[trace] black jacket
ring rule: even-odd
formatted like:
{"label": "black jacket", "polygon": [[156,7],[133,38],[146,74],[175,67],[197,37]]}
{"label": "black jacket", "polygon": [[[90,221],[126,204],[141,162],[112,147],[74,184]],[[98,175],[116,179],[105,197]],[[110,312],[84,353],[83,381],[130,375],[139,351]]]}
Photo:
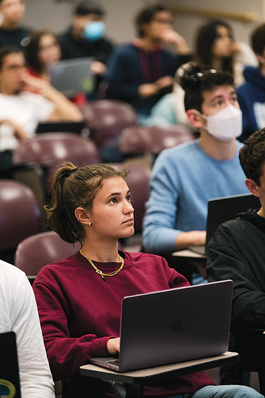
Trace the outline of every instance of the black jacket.
{"label": "black jacket", "polygon": [[207,263],[207,273],[209,282],[219,280],[232,279],[234,283],[233,304],[232,308],[231,329],[242,327],[265,328],[265,219],[257,215],[256,210],[251,209],[246,212],[241,214],[237,219],[226,222],[219,227],[214,237],[209,244],[209,255]]}
{"label": "black jacket", "polygon": [[74,36],[72,32],[72,26],[68,30],[61,34],[59,38],[62,50],[62,59],[70,59],[84,57],[92,57],[96,60],[106,64],[107,60],[112,52],[113,48],[113,44],[108,39],[104,38],[94,42],[90,42],[83,39],[78,40]]}

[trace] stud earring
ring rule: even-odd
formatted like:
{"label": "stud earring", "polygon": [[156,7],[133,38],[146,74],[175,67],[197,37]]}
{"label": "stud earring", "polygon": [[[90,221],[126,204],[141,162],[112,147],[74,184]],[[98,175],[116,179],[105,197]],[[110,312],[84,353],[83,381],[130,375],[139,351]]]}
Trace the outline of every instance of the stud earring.
{"label": "stud earring", "polygon": [[90,221],[88,224],[89,228],[91,225]]}

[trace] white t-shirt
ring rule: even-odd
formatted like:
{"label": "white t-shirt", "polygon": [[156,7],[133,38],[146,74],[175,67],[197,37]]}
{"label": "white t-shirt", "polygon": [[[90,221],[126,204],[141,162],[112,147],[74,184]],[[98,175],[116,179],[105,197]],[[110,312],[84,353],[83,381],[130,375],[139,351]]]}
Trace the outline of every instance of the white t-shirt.
{"label": "white t-shirt", "polygon": [[[36,128],[39,122],[47,121],[50,115],[55,110],[55,105],[41,95],[35,94],[28,92],[22,92],[16,95],[5,95],[0,93],[0,119],[9,119],[21,126],[29,138],[35,135]],[[0,127],[0,151],[9,150],[13,150],[18,146],[19,142],[15,137],[13,128],[8,124],[2,124]]]}
{"label": "white t-shirt", "polygon": [[54,398],[54,393],[53,382],[46,354],[33,290],[25,274],[20,270],[14,266],[0,260],[0,333],[11,331],[16,332],[20,378],[22,397],[29,398]]}

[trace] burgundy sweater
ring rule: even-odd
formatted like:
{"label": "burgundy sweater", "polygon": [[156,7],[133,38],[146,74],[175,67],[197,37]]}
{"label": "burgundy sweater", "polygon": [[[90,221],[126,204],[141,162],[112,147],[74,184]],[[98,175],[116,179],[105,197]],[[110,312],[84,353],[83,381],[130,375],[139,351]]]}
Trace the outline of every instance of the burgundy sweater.
{"label": "burgundy sweater", "polygon": [[[78,375],[80,366],[88,363],[91,356],[108,356],[107,342],[110,337],[119,337],[119,332],[122,299],[127,296],[189,285],[185,278],[169,266],[164,258],[152,254],[119,252],[125,259],[124,268],[115,276],[106,278],[105,282],[81,254],[78,252],[68,258],[46,266],[39,272],[33,286],[37,302],[45,345],[53,376],[57,380]],[[193,393],[204,386],[215,383],[203,372],[198,372],[188,375],[179,377],[175,379],[145,388],[145,395],[170,396],[180,394]],[[120,263],[98,263],[94,264],[105,273],[111,272],[119,267]]]}

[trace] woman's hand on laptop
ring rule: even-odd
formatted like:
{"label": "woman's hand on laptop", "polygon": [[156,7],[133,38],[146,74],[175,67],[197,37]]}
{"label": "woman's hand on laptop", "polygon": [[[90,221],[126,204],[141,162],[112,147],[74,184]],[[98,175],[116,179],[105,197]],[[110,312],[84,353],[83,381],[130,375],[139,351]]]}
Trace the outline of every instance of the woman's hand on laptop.
{"label": "woman's hand on laptop", "polygon": [[206,243],[206,231],[199,231],[193,230],[195,231],[183,232],[179,233],[179,234],[176,239],[176,243],[177,249],[181,250],[186,248],[189,246],[194,245],[198,246],[207,244]]}
{"label": "woman's hand on laptop", "polygon": [[120,338],[110,338],[107,343],[107,348],[110,354],[112,355],[117,354],[120,350]]}

